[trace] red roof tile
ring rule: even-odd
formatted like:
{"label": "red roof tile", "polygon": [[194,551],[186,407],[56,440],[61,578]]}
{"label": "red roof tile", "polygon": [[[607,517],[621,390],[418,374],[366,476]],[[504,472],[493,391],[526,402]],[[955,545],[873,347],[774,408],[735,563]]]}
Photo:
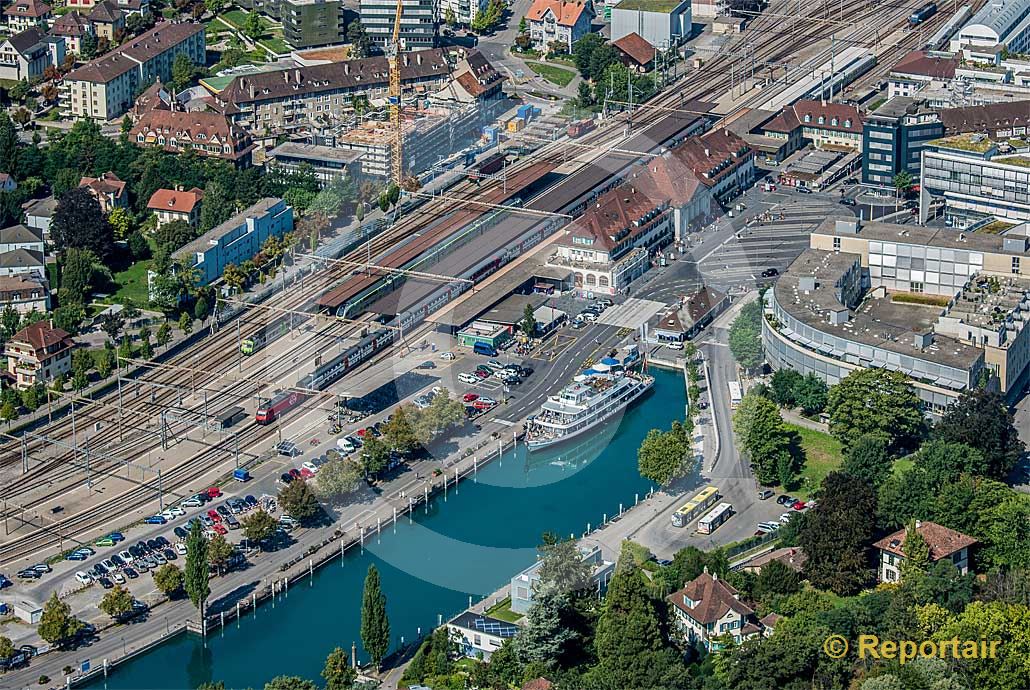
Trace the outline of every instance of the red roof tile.
{"label": "red roof tile", "polygon": [[33,324],[16,333],[10,338],[10,342],[16,342],[27,343],[36,350],[41,350],[63,343],[68,347],[75,345],[67,331],[53,327],[48,321],[41,321]]}
{"label": "red roof tile", "polygon": [[642,37],[638,34],[634,32],[626,35],[612,43],[613,46],[627,56],[637,64],[642,66],[648,64],[653,61],[656,55],[656,49]]}
{"label": "red roof tile", "polygon": [[85,187],[97,193],[104,194],[112,194],[115,198],[119,198],[124,192],[127,183],[121,181],[112,171],[101,174],[100,178],[82,177],[78,187]]}
{"label": "red roof tile", "polygon": [[565,26],[574,26],[587,6],[584,2],[560,0],[534,0],[526,16],[527,21],[541,21],[549,10],[554,16],[558,24]]}
{"label": "red roof tile", "polygon": [[624,184],[604,194],[578,218],[566,227],[567,236],[593,239],[596,248],[611,252],[624,243],[627,237],[631,237],[645,231],[650,223],[634,226],[634,222],[661,206],[666,206],[667,202],[654,200],[631,185]]}
{"label": "red roof tile", "polygon": [[953,79],[959,62],[959,57],[929,57],[923,51],[915,50],[905,55],[889,70],[895,74],[924,76],[936,79]]}
{"label": "red roof tile", "polygon": [[[230,143],[232,150],[230,154],[210,152],[202,149],[197,151],[200,155],[214,155],[226,158],[236,158],[249,154],[253,147],[246,131],[239,127],[230,123],[224,114],[212,111],[195,111],[185,112],[163,109],[155,105],[149,110],[143,112],[130,132],[131,140],[137,142],[140,134],[144,136],[144,143],[157,146],[160,136],[167,142],[174,138],[180,148],[186,148],[192,143],[205,145]],[[166,143],[164,149],[173,151],[178,149]]]}
{"label": "red roof tile", "polygon": [[168,189],[157,189],[148,201],[148,209],[159,211],[168,211],[186,214],[191,213],[203,197],[203,191],[196,188],[186,191],[180,191]]}
{"label": "red roof tile", "polygon": [[[690,582],[682,589],[669,596],[667,600],[700,624],[714,623],[731,611],[746,617],[753,614],[752,610],[736,598],[737,590],[723,580],[711,575],[706,571]],[[697,603],[692,607],[686,602],[685,598]]]}
{"label": "red roof tile", "polygon": [[43,17],[51,13],[51,7],[47,4],[38,0],[18,0],[4,10],[5,16]]}
{"label": "red roof tile", "polygon": [[[930,559],[936,561],[977,543],[976,539],[933,522],[924,521],[917,523],[916,531],[922,536],[930,550]],[[874,543],[875,548],[900,556],[904,557],[903,547],[908,529],[902,529]]]}

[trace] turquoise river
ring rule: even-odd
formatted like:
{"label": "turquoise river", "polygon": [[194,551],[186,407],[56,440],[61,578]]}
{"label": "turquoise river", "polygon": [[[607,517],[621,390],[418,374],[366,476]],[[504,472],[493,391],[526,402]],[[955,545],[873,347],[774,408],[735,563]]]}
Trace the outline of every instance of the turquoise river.
{"label": "turquoise river", "polygon": [[617,513],[621,502],[629,509],[638,493],[642,497],[652,486],[637,473],[636,450],[649,428],[665,428],[684,412],[685,396],[681,374],[657,370],[654,391],[624,414],[621,421],[583,439],[551,451],[526,454],[523,447],[480,470],[475,481],[463,482],[445,498],[438,497],[412,521],[404,519],[367,543],[363,553],[353,548],[342,563],[336,559],[314,575],[313,582],[296,583],[286,595],[212,634],[206,644],[196,635],[183,634],[113,669],[108,678],[94,681],[89,688],[134,689],[192,689],[204,681],[224,681],[227,687],[259,689],[275,675],[298,675],[318,682],[324,659],[336,645],[349,650],[353,640],[360,645],[358,633],[363,580],[369,563],[380,569],[395,646],[412,639],[468,606],[470,596],[478,599],[492,593],[533,562],[542,533],[550,531],[566,537]]}

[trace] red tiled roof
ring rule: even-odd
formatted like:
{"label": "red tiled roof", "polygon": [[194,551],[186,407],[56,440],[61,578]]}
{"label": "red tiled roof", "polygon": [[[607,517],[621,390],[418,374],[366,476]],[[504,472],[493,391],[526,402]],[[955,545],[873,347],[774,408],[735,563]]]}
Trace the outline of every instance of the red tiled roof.
{"label": "red tiled roof", "polygon": [[959,63],[959,57],[929,57],[923,51],[915,50],[902,57],[891,69],[891,73],[906,75],[916,75],[939,79],[953,79]]}
{"label": "red tiled roof", "polygon": [[127,183],[122,181],[112,172],[107,172],[102,174],[99,178],[86,177],[82,177],[78,187],[85,187],[99,194],[112,194],[115,198],[119,198],[124,192]]}
{"label": "red tiled roof", "polygon": [[[923,538],[930,550],[930,559],[936,561],[977,543],[976,539],[933,522],[924,521],[917,523],[916,531]],[[874,544],[876,548],[905,558],[903,547],[908,529],[902,529],[878,541]]]}
{"label": "red tiled roof", "polygon": [[672,155],[678,158],[694,172],[701,184],[711,187],[723,178],[733,173],[739,163],[750,159],[753,155],[749,146],[737,135],[724,128],[711,131],[699,137],[689,138],[684,143],[672,150]]}
{"label": "red tiled roof", "polygon": [[[670,602],[700,624],[715,623],[731,610],[745,617],[752,615],[753,611],[736,598],[737,590],[724,581],[704,572],[680,590],[667,597]],[[698,603],[693,607],[689,606],[684,597]]]}
{"label": "red tiled roof", "polygon": [[521,686],[521,690],[550,690],[553,686],[553,682],[543,676],[535,679],[528,681]]}
{"label": "red tiled roof", "polygon": [[70,36],[82,36],[90,31],[90,27],[89,23],[83,15],[77,11],[72,11],[58,18],[55,22],[53,26],[52,32],[57,35]]}
{"label": "red tiled roof", "polygon": [[704,318],[715,306],[722,302],[725,298],[724,294],[710,287],[703,287],[688,298],[685,305],[686,311],[694,324]]}
{"label": "red tiled roof", "polygon": [[42,350],[63,343],[68,347],[75,345],[70,335],[62,329],[53,327],[48,321],[41,321],[33,324],[16,333],[10,338],[11,342],[27,343],[36,350]]}
{"label": "red tiled roof", "polygon": [[772,561],[777,560],[798,572],[802,570],[806,560],[806,556],[803,550],[797,547],[784,547],[761,555],[752,559],[745,564],[745,567],[751,568],[752,567],[760,569]]}
{"label": "red tiled roof", "polygon": [[549,10],[554,16],[558,24],[565,26],[574,26],[587,6],[584,2],[560,0],[534,0],[526,16],[527,21],[541,21]]}
{"label": "red tiled roof", "polygon": [[633,223],[665,203],[656,201],[627,183],[604,194],[578,218],[568,225],[566,229],[568,236],[594,239],[595,248],[611,251],[624,242],[625,238],[644,231],[650,225],[645,223],[636,228]]}
{"label": "red tiled roof", "polygon": [[51,7],[47,4],[38,0],[18,0],[3,11],[6,16],[42,17],[48,15],[51,11]]}
{"label": "red tiled roof", "polygon": [[[792,106],[795,118],[802,124],[830,130],[862,133],[862,115],[857,107],[844,104],[811,100],[800,100]],[[811,116],[811,122],[805,122],[806,114]],[[824,117],[824,122],[818,123],[819,116]],[[850,122],[850,127],[845,127],[845,122]],[[837,121],[836,125],[832,124],[835,117]]]}
{"label": "red tiled roof", "polygon": [[[239,127],[230,123],[223,114],[212,111],[194,111],[186,112],[167,110],[155,106],[143,113],[130,131],[130,138],[138,143],[138,135],[143,134],[146,144],[158,145],[159,137],[163,136],[167,142],[174,138],[181,149],[194,143],[205,145],[216,144],[220,146],[229,143],[232,149],[231,154],[226,154],[220,149],[218,153],[200,150],[201,155],[213,155],[229,158],[237,158],[249,154],[253,147],[246,131]],[[167,150],[178,150],[167,143],[163,146]]]}
{"label": "red tiled roof", "polygon": [[612,43],[613,46],[639,65],[646,65],[653,61],[656,55],[656,49],[645,39],[635,32],[626,35]]}
{"label": "red tiled roof", "polygon": [[203,191],[197,188],[186,191],[179,191],[168,189],[157,189],[148,201],[148,209],[159,211],[169,211],[186,214],[191,213],[203,197]]}
{"label": "red tiled roof", "polygon": [[112,2],[108,0],[104,0],[93,7],[88,16],[91,22],[108,23],[113,24],[124,20],[124,13]]}
{"label": "red tiled roof", "polygon": [[1030,121],[1030,100],[1005,102],[983,105],[944,109],[939,112],[946,134],[989,132],[995,129],[1008,129],[1014,127],[1025,127]]}
{"label": "red tiled roof", "polygon": [[117,48],[108,53],[69,73],[65,79],[69,81],[84,81],[94,83],[106,83],[125,73],[137,68],[141,62],[145,62],[182,43],[196,34],[204,31],[204,26],[198,23],[188,22],[177,23],[163,22],[137,37],[128,40]]}

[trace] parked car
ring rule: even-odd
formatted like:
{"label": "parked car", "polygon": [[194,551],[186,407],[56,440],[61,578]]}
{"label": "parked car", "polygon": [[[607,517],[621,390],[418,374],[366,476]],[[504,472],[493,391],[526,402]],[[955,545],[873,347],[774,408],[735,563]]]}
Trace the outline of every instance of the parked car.
{"label": "parked car", "polygon": [[431,370],[436,368],[436,364],[433,362],[428,360],[419,364],[417,368],[424,370]]}
{"label": "parked car", "polygon": [[244,499],[248,506],[252,507],[257,506],[258,500],[252,495],[247,495]]}
{"label": "parked car", "polygon": [[228,529],[220,523],[216,523],[213,528],[216,533],[220,535],[224,535],[228,533]]}
{"label": "parked car", "polygon": [[762,522],[757,525],[758,530],[765,533],[774,531],[780,528],[781,525],[777,522]]}
{"label": "parked car", "polygon": [[467,403],[472,402],[479,398],[479,394],[469,392],[462,395],[462,401]]}
{"label": "parked car", "polygon": [[65,557],[66,560],[75,561],[82,561],[87,560],[88,556],[86,554],[76,551],[67,554]]}
{"label": "parked car", "polygon": [[801,511],[805,510],[807,506],[805,502],[800,500],[796,500],[791,506],[795,511]]}
{"label": "parked car", "polygon": [[311,462],[304,462],[302,467],[307,469],[313,473],[317,473],[318,469],[316,465]]}
{"label": "parked car", "polygon": [[184,508],[190,508],[201,507],[204,503],[202,499],[197,496],[193,496],[182,501],[181,506]]}
{"label": "parked car", "polygon": [[115,541],[109,537],[103,537],[96,540],[93,544],[99,547],[109,547],[115,545]]}
{"label": "parked car", "polygon": [[120,542],[126,540],[123,534],[119,532],[113,532],[106,536],[108,536],[116,542]]}
{"label": "parked car", "polygon": [[124,585],[126,582],[126,578],[121,572],[115,571],[111,576],[115,584],[120,585]]}
{"label": "parked car", "polygon": [[757,496],[758,500],[765,500],[771,498],[774,494],[773,490],[768,489],[764,489],[757,492]]}
{"label": "parked car", "polygon": [[306,467],[302,467],[300,470],[301,476],[304,479],[309,479],[315,476],[315,473],[310,470]]}
{"label": "parked car", "polygon": [[130,567],[125,567],[123,572],[126,577],[130,579],[136,579],[138,576],[138,574],[134,568]]}
{"label": "parked car", "polygon": [[283,484],[288,484],[292,482],[294,478],[288,473],[282,473],[279,478],[279,482]]}
{"label": "parked car", "polygon": [[788,523],[792,517],[793,513],[785,512],[779,517],[779,521],[783,524]]}
{"label": "parked car", "polygon": [[154,515],[148,517],[144,519],[144,523],[149,524],[166,524],[168,520],[161,515]]}
{"label": "parked car", "polygon": [[222,492],[219,487],[213,486],[208,488],[205,492],[209,499],[213,499],[218,498],[222,496]]}
{"label": "parked car", "polygon": [[175,544],[175,550],[178,554],[183,556],[187,555],[188,550],[184,542],[179,542]]}
{"label": "parked car", "polygon": [[77,571],[75,574],[75,578],[81,585],[86,586],[90,585],[93,581],[93,577],[87,573],[83,571]]}
{"label": "parked car", "polygon": [[454,353],[449,351],[445,351],[440,354],[441,359],[448,361],[453,361],[456,357]]}
{"label": "parked car", "polygon": [[225,504],[217,506],[216,510],[219,515],[225,517],[231,514],[231,512]]}
{"label": "parked car", "polygon": [[775,277],[779,275],[778,269],[774,268],[768,268],[762,271],[761,276],[767,278],[771,277]]}
{"label": "parked car", "polygon": [[222,519],[220,515],[217,510],[212,509],[207,512],[207,517],[215,523],[220,523]]}
{"label": "parked car", "polygon": [[105,589],[113,589],[114,585],[111,580],[106,577],[102,577],[98,579],[99,584]]}
{"label": "parked car", "polygon": [[174,549],[169,548],[162,551],[163,555],[167,561],[177,560],[177,555]]}
{"label": "parked car", "polygon": [[856,202],[855,199],[848,197],[842,197],[839,201],[840,205],[851,206],[856,206]]}
{"label": "parked car", "polygon": [[[127,564],[132,564],[137,558],[128,550],[124,550],[118,554],[119,558]],[[134,549],[136,547],[130,547]]]}
{"label": "parked car", "polygon": [[794,501],[792,498],[784,494],[782,494],[777,497],[776,503],[780,505],[787,505],[793,503]]}
{"label": "parked car", "polygon": [[117,568],[124,567],[125,563],[117,554],[111,556],[109,560],[110,560],[113,565]]}
{"label": "parked car", "polygon": [[181,539],[186,539],[189,534],[188,530],[178,525],[173,531],[174,535]]}
{"label": "parked car", "polygon": [[15,574],[20,579],[39,579],[42,575],[38,572],[33,569],[30,568],[22,570]]}

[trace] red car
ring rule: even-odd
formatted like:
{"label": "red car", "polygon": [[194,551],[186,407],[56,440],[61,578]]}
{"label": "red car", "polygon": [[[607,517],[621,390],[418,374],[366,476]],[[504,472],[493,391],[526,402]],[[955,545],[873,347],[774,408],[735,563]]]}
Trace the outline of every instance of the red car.
{"label": "red car", "polygon": [[487,410],[491,409],[494,405],[492,403],[477,399],[472,403],[474,408],[478,410]]}
{"label": "red car", "polygon": [[490,374],[478,368],[474,373],[474,375],[481,379],[485,379],[490,377]]}
{"label": "red car", "polygon": [[222,494],[221,490],[217,487],[209,487],[205,492],[207,496],[211,499],[217,498],[221,496]]}
{"label": "red car", "polygon": [[302,477],[301,472],[296,468],[294,468],[289,470],[289,474],[295,479],[298,479]]}
{"label": "red car", "polygon": [[804,501],[798,500],[791,507],[796,511],[801,511],[806,508],[806,504]]}
{"label": "red car", "polygon": [[302,468],[299,470],[301,475],[304,479],[309,479],[315,476],[313,472],[306,468]]}
{"label": "red car", "polygon": [[463,395],[463,402],[473,402],[479,398],[478,394],[472,393],[471,392]]}
{"label": "red car", "polygon": [[220,535],[224,535],[228,533],[227,529],[223,524],[217,523],[213,526],[213,530]]}

